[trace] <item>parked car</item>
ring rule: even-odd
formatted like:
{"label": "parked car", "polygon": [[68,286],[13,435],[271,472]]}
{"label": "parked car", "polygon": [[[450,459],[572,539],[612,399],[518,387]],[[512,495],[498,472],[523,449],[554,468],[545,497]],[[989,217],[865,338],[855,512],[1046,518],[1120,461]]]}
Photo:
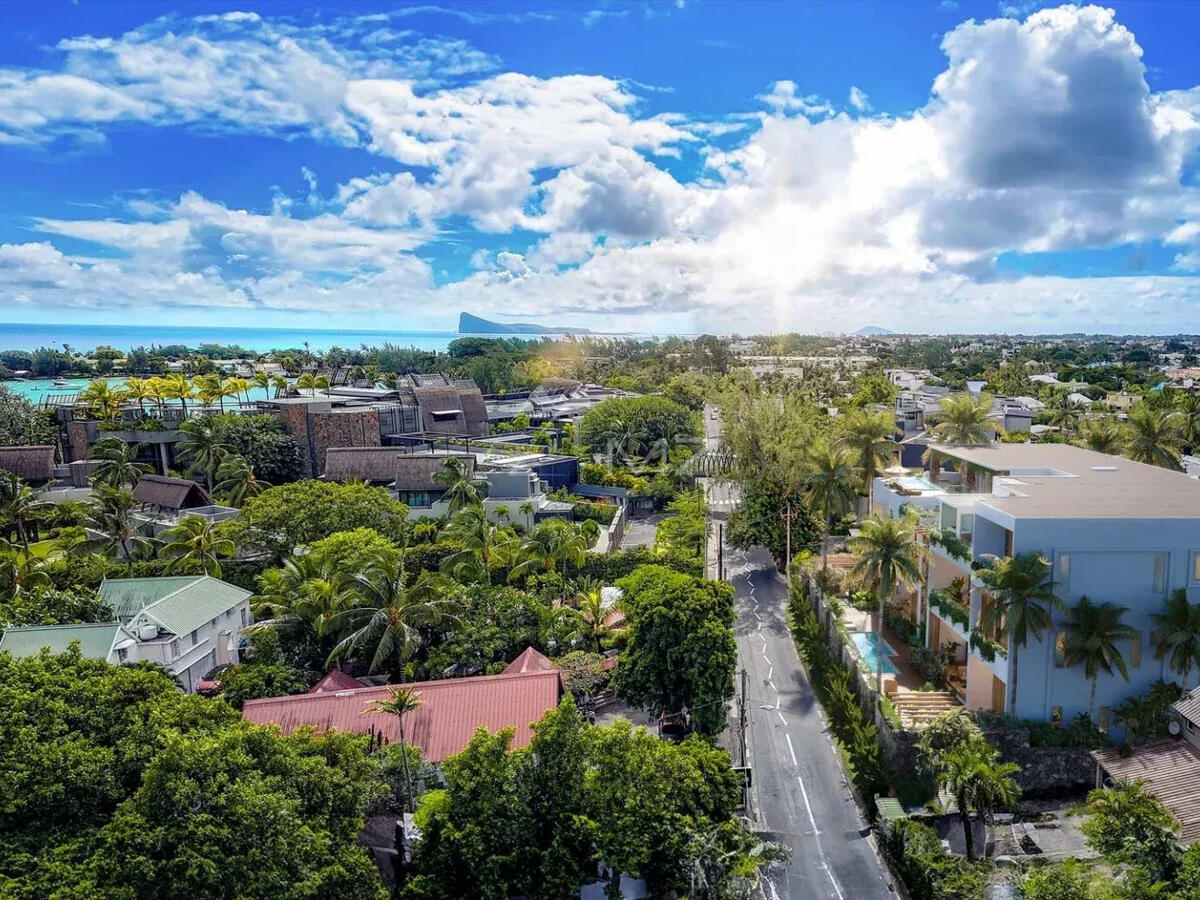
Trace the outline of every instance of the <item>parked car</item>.
{"label": "parked car", "polygon": [[213,696],[219,693],[222,687],[224,674],[230,667],[229,663],[214,667],[196,684],[196,693],[202,696]]}

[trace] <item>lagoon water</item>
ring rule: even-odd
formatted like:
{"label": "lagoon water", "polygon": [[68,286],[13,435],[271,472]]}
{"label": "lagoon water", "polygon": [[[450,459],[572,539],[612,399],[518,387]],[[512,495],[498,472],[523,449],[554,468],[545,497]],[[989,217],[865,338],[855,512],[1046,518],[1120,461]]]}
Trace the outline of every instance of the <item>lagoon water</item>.
{"label": "lagoon water", "polygon": [[363,345],[381,345],[386,342],[401,346],[436,351],[445,350],[451,340],[466,336],[452,332],[332,330],[271,328],[90,325],[68,324],[30,324],[0,323],[0,349],[34,350],[40,347],[62,348],[64,344],[79,352],[105,345],[121,350],[142,346],[183,344],[193,348],[203,344],[238,345],[248,350],[265,352],[276,349],[301,348],[307,342],[310,349],[316,351],[338,346],[355,349]]}

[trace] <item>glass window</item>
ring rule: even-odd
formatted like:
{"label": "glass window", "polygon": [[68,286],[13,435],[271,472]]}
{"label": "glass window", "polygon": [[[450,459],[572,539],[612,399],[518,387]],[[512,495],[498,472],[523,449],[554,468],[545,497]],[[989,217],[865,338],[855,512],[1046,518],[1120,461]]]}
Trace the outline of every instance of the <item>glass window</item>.
{"label": "glass window", "polygon": [[198,643],[198,630],[194,630],[190,636],[191,642],[191,646],[195,647]]}
{"label": "glass window", "polygon": [[1197,551],[1193,560],[1193,580],[1199,582],[1200,582],[1200,551]]}
{"label": "glass window", "polygon": [[247,611],[244,607],[240,611],[240,621],[243,628],[247,625]]}
{"label": "glass window", "polygon": [[178,639],[173,639],[169,644],[169,650],[171,659],[176,659],[179,655],[179,643]]}
{"label": "glass window", "polygon": [[126,649],[120,647],[117,651],[117,660],[119,663],[124,662],[127,660],[128,653]]}
{"label": "glass window", "polygon": [[1068,585],[1070,577],[1071,561],[1071,555],[1068,553],[1059,554],[1058,561],[1058,566],[1056,579],[1058,583],[1058,587],[1065,591]]}
{"label": "glass window", "polygon": [[1128,664],[1129,668],[1140,668],[1142,661],[1142,634],[1139,632],[1131,638],[1128,660]]}
{"label": "glass window", "polygon": [[1156,553],[1154,559],[1153,582],[1153,590],[1160,593],[1166,591],[1166,583],[1168,554],[1164,553]]}

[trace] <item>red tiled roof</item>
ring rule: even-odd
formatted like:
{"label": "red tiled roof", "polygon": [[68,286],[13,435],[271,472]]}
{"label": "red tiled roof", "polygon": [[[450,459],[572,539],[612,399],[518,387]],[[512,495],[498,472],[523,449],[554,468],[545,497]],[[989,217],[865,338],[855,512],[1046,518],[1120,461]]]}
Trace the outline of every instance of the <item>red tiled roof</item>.
{"label": "red tiled roof", "polygon": [[528,647],[511,662],[506,667],[501,674],[524,674],[534,672],[540,672],[555,671],[555,667],[549,658],[530,646]]}
{"label": "red tiled roof", "polygon": [[[407,741],[420,747],[425,758],[435,763],[463,750],[480,725],[492,732],[511,726],[516,728],[512,748],[526,747],[532,739],[531,725],[559,703],[560,683],[556,670],[519,675],[507,674],[415,683],[403,686],[417,692],[423,704],[405,716],[404,722]],[[392,685],[316,694],[309,694],[247,701],[242,712],[246,719],[257,724],[277,724],[285,735],[304,725],[320,730],[336,730],[367,733],[373,730],[390,742],[399,739],[397,716],[367,711],[379,701],[388,698]]]}
{"label": "red tiled roof", "polygon": [[333,693],[339,691],[361,689],[364,685],[348,674],[334,668],[309,689],[308,694]]}

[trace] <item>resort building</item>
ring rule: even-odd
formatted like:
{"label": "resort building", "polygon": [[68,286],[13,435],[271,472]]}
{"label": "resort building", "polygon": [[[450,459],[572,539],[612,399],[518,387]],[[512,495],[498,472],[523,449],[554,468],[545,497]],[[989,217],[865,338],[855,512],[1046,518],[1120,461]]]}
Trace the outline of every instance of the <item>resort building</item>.
{"label": "resort building", "polygon": [[0,639],[0,652],[9,652],[18,657],[37,655],[44,647],[55,653],[64,652],[76,641],[84,658],[102,659],[115,664],[139,661],[154,662],[170,670],[185,691],[192,692],[205,674],[215,666],[238,661],[243,631],[251,621],[248,601],[251,593],[207,575],[104,580],[99,590],[99,598],[113,611],[113,622],[78,625],[17,627],[6,629]]}
{"label": "resort building", "polygon": [[1004,633],[982,634],[981,613],[994,602],[971,567],[990,554],[1001,557],[1036,551],[1051,563],[1056,594],[1065,607],[1054,612],[1055,627],[1020,648],[1016,711],[1019,717],[1063,722],[1088,711],[1091,686],[1081,667],[1065,665],[1063,646],[1068,609],[1082,598],[1128,607],[1121,622],[1137,631],[1134,639],[1118,644],[1129,671],[1129,679],[1101,674],[1096,685],[1097,725],[1105,730],[1113,725],[1112,710],[1126,698],[1143,692],[1158,679],[1179,679],[1155,653],[1152,640],[1153,620],[1172,591],[1183,588],[1192,601],[1200,600],[1200,483],[1183,474],[1063,444],[995,444],[983,446],[933,445],[930,469],[923,475],[877,478],[872,493],[877,510],[896,515],[916,509],[929,529],[949,538],[931,544],[927,583],[909,603],[914,620],[924,623],[928,647],[948,653],[951,685],[968,708],[1006,710],[1014,674]]}

